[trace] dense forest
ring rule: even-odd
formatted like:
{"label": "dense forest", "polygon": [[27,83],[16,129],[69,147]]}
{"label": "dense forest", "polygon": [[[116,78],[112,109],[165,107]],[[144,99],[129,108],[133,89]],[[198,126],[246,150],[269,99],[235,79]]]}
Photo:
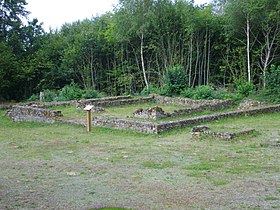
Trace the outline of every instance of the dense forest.
{"label": "dense forest", "polygon": [[188,96],[190,90],[201,86],[232,91],[238,90],[246,95],[251,91],[255,91],[269,95],[274,94],[276,98],[280,96],[280,0],[215,0],[211,4],[198,6],[194,5],[193,1],[179,0],[120,0],[114,11],[100,16],[71,23],[64,24],[60,29],[47,32],[43,31],[42,24],[37,19],[31,20],[28,17],[29,12],[25,10],[26,0],[0,0],[1,17],[0,22],[0,101],[23,100],[36,96],[41,91],[57,91],[67,87],[85,90],[88,95],[93,97],[95,92],[110,95],[137,94],[155,92],[170,95],[183,95]]}

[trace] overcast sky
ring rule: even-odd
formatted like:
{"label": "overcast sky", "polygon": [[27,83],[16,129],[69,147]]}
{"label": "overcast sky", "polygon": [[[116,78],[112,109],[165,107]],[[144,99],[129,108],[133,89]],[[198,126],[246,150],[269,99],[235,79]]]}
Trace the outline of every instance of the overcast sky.
{"label": "overcast sky", "polygon": [[[65,23],[70,23],[78,20],[82,20],[86,18],[90,18],[99,14],[103,14],[108,11],[112,11],[113,7],[117,4],[118,0],[26,0],[28,4],[26,8],[31,14],[29,15],[30,19],[37,18],[39,21],[44,23],[43,27],[47,32],[49,28],[55,29],[58,28]],[[202,4],[207,2],[210,0],[195,0],[195,4]]]}

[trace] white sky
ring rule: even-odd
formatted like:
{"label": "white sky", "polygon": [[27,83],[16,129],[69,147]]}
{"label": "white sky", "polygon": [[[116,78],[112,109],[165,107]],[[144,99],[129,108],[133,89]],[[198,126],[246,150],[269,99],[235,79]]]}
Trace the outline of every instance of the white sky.
{"label": "white sky", "polygon": [[[28,5],[26,7],[27,11],[31,12],[30,16],[29,14],[30,19],[37,18],[39,21],[44,23],[43,27],[47,32],[50,28],[55,29],[59,28],[65,23],[71,23],[78,20],[82,20],[86,18],[90,18],[94,16],[103,14],[108,11],[112,11],[114,5],[118,4],[118,0],[27,0]],[[195,0],[195,4],[201,4],[209,2],[209,0]]]}

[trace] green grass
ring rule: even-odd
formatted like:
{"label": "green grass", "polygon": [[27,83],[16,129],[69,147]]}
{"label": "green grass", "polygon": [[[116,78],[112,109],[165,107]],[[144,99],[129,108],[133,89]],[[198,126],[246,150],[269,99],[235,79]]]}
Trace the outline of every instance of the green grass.
{"label": "green grass", "polygon": [[272,196],[268,196],[264,199],[267,201],[273,201],[280,200],[280,198]]}
{"label": "green grass", "polygon": [[[194,117],[202,115],[213,114],[219,112],[233,111],[235,108],[233,107],[217,111],[205,110],[201,112],[192,114],[185,114],[177,116],[168,117],[156,120],[150,119],[138,118],[134,118],[132,117],[134,112],[138,109],[143,108],[152,108],[150,107],[158,106],[162,108],[166,113],[169,113],[175,110],[184,109],[188,108],[189,107],[179,105],[165,104],[158,104],[154,102],[149,103],[137,104],[106,107],[104,112],[94,113],[91,115],[96,116],[105,116],[111,118],[115,118],[131,120],[142,121],[159,122],[157,123],[168,121],[180,120],[182,119]],[[77,108],[73,105],[68,105],[70,106],[57,106],[50,108],[53,110],[58,110],[62,111],[62,112],[64,119],[68,119],[85,120],[86,116],[86,115],[85,111],[76,109]]]}
{"label": "green grass", "polygon": [[148,162],[144,162],[142,165],[143,167],[153,169],[164,169],[174,167],[176,164],[172,162],[169,161],[160,163],[155,162],[151,161],[146,161]]}
{"label": "green grass", "polygon": [[[119,206],[131,209],[175,209],[196,207],[200,209],[207,208],[213,201],[205,195],[210,195],[213,191],[218,195],[223,195],[223,199],[229,199],[222,204],[227,206],[211,205],[212,208],[238,209],[247,204],[245,195],[236,196],[232,191],[237,185],[240,193],[246,192],[254,195],[254,202],[262,208],[272,208],[279,199],[279,186],[275,187],[275,183],[279,183],[280,163],[280,155],[279,148],[273,147],[262,147],[261,144],[279,137],[280,113],[230,118],[207,123],[211,129],[220,130],[246,128],[255,128],[259,134],[242,136],[230,141],[213,138],[193,138],[190,133],[191,127],[176,129],[157,135],[150,135],[133,132],[103,128],[95,128],[88,134],[83,126],[74,126],[60,123],[50,124],[26,122],[13,123],[9,118],[3,117],[5,111],[0,111],[0,175],[1,179],[0,190],[6,191],[11,189],[0,202],[0,209],[32,209],[48,207],[40,202],[57,198],[54,202],[56,208],[67,209],[87,208],[99,203],[105,206]],[[253,180],[252,184],[257,183],[256,187],[266,186],[267,191],[248,188],[248,180]],[[198,202],[187,197],[194,198],[198,195],[202,196]],[[244,202],[230,202],[235,199],[239,201],[241,196]],[[69,110],[68,116],[72,115],[73,110]],[[66,111],[70,107],[62,107]],[[243,184],[246,189],[242,189]]]}
{"label": "green grass", "polygon": [[[109,116],[113,118],[129,119],[137,109],[144,108],[148,108],[152,107],[157,106],[161,107],[165,112],[171,112],[175,110],[180,109],[186,108],[186,106],[177,105],[163,104],[158,104],[154,102],[150,102],[150,103],[137,104],[106,107],[104,112],[94,113],[93,112],[93,116]],[[75,106],[74,105],[71,105],[67,106],[57,106],[50,108],[54,110],[61,110],[65,119],[84,119],[86,115],[85,111],[81,110],[77,110]],[[140,119],[134,118],[134,120],[144,120],[146,119]],[[149,121],[147,118],[146,120]]]}

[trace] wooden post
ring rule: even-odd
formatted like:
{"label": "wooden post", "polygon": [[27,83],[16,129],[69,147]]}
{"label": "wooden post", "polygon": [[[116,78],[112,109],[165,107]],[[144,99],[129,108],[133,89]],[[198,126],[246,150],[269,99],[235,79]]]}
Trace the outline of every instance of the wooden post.
{"label": "wooden post", "polygon": [[91,132],[92,122],[91,113],[91,109],[94,107],[90,105],[88,105],[83,109],[87,112],[86,116],[87,114],[87,132]]}
{"label": "wooden post", "polygon": [[92,125],[91,118],[91,110],[87,111],[87,132],[91,132],[91,128],[92,126],[91,123]]}

